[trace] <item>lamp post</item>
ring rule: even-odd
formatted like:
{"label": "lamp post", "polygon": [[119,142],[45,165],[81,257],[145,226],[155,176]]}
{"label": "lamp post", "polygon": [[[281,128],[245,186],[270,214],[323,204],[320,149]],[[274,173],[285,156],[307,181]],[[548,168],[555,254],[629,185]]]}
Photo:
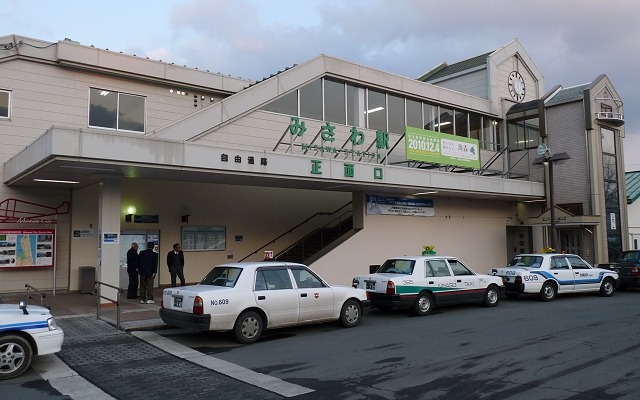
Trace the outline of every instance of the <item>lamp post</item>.
{"label": "lamp post", "polygon": [[555,251],[557,251],[556,244],[556,223],[555,214],[554,191],[553,168],[554,163],[572,158],[565,152],[554,154],[551,151],[545,144],[540,144],[537,149],[537,153],[541,156],[532,161],[534,165],[547,165],[549,170],[549,192],[550,214],[550,224],[551,230],[550,247]]}

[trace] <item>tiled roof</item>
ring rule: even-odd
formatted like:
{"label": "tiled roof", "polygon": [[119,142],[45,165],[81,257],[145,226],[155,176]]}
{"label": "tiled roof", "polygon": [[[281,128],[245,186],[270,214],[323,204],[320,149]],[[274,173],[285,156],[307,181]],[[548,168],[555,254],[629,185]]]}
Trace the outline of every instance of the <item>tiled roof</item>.
{"label": "tiled roof", "polygon": [[590,87],[591,83],[590,83],[580,85],[563,89],[545,101],[545,106],[551,106],[567,102],[581,100],[584,98],[584,90]]}
{"label": "tiled roof", "polygon": [[430,76],[431,71],[427,73],[418,79],[424,82],[427,82],[458,73],[464,71],[477,67],[481,66],[486,64],[488,56],[494,52],[490,52],[478,56],[449,65],[447,65],[440,69],[436,69]]}
{"label": "tiled roof", "polygon": [[627,200],[628,204],[635,202],[640,196],[640,171],[625,172],[625,182],[627,194]]}

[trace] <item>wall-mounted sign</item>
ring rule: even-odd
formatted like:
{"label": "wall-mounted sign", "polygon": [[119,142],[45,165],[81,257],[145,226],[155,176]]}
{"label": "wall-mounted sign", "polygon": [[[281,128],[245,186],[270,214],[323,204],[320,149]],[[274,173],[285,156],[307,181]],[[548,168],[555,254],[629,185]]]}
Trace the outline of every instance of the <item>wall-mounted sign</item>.
{"label": "wall-mounted sign", "polygon": [[373,195],[367,194],[367,203],[366,212],[370,215],[398,215],[421,216],[434,216],[435,214],[433,200],[429,199],[419,199],[392,197]]}
{"label": "wall-mounted sign", "polygon": [[409,160],[420,161],[437,164],[444,164],[476,169],[480,169],[479,144],[479,140],[422,129],[407,126],[405,129],[405,140],[406,158]]}
{"label": "wall-mounted sign", "polygon": [[133,223],[159,223],[159,215],[134,215],[133,217],[134,219]]}
{"label": "wall-mounted sign", "polygon": [[0,229],[0,268],[28,268],[53,267],[54,263],[54,248],[55,230],[51,229]]}
{"label": "wall-mounted sign", "polygon": [[119,243],[119,233],[104,233],[103,236],[103,241],[101,241],[105,244],[115,244]]}

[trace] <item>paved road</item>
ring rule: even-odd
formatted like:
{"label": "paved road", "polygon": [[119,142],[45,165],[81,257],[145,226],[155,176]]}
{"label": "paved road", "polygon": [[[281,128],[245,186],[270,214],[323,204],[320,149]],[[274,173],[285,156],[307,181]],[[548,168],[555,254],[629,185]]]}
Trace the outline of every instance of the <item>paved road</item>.
{"label": "paved road", "polygon": [[334,323],[271,331],[255,345],[239,346],[228,334],[191,334],[175,329],[123,333],[92,317],[63,319],[59,321],[68,335],[63,350],[57,357],[44,357],[34,366],[50,381],[44,382],[34,370],[17,380],[0,382],[1,397],[32,399],[184,399],[191,398],[244,399],[403,399],[640,399],[640,311],[636,305],[640,298],[640,290],[603,298],[593,295],[560,296],[554,303],[542,303],[533,298],[505,300],[496,308],[490,309],[474,305],[443,308],[426,317],[414,317],[405,312],[382,313],[374,310],[355,329],[345,329]]}

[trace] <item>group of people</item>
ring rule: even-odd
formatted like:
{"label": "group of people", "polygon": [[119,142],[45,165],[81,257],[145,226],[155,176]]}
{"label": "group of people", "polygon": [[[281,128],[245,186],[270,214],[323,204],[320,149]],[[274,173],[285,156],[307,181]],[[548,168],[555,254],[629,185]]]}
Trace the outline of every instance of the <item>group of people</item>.
{"label": "group of people", "polygon": [[[153,287],[154,281],[157,273],[158,261],[158,255],[154,250],[155,242],[147,242],[147,249],[138,253],[138,244],[134,241],[127,253],[127,270],[129,278],[129,282],[127,292],[127,299],[133,299],[140,298],[140,302],[144,304],[154,304]],[[184,255],[179,243],[174,243],[172,251],[168,252],[167,257],[167,264],[171,277],[171,286],[176,288],[176,278],[179,278],[181,286],[185,286],[184,269]]]}

